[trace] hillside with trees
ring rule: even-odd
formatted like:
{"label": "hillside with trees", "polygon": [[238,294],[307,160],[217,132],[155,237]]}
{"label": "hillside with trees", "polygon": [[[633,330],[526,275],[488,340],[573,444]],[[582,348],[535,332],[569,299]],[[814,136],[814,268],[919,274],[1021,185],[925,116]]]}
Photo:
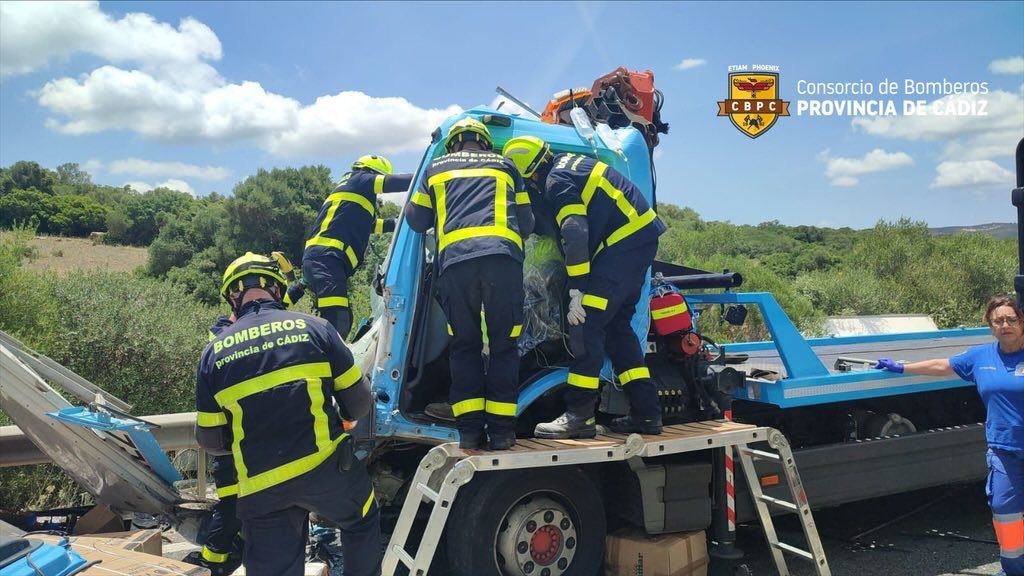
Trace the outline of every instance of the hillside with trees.
{"label": "hillside with trees", "polygon": [[[207,327],[226,307],[217,294],[223,267],[245,251],[283,250],[298,265],[306,236],[336,176],[325,166],[262,170],[236,184],[229,195],[212,194],[201,198],[162,188],[139,194],[131,189],[97,185],[75,164],[64,164],[53,172],[31,161],[0,169],[0,280],[0,328],[134,405],[137,415],[193,410],[194,364],[207,340]],[[934,235],[923,222],[881,220],[868,230],[836,229],[765,222],[755,226],[703,220],[694,210],[661,203],[657,210],[669,228],[658,247],[661,260],[714,271],[726,269],[743,273],[745,291],[771,291],[805,334],[818,334],[827,315],[906,313],[931,314],[939,326],[979,325],[982,309],[989,295],[1011,292],[1016,266],[1016,241],[977,234]],[[34,234],[84,236],[97,231],[106,232],[103,242],[148,247],[147,263],[134,272],[109,272],[98,266],[68,275],[26,265],[36,256],[29,242]],[[85,496],[53,466],[0,469],[0,508],[42,508],[79,502]],[[350,282],[355,319],[369,315],[369,284],[390,243],[390,234],[372,238],[364,264]],[[766,338],[766,330],[755,311],[741,328],[722,323],[714,306],[702,318],[701,330],[722,342]],[[398,215],[397,205],[383,204],[385,216]],[[308,298],[298,308],[309,311]]]}

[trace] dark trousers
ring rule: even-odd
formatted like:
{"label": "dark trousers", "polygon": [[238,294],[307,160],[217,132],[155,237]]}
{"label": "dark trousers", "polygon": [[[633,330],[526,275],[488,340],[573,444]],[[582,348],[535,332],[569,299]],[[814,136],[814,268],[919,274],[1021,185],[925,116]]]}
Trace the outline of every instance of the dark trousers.
{"label": "dark trousers", "polygon": [[[519,360],[517,341],[522,324],[524,299],[522,263],[508,256],[491,255],[458,262],[446,268],[439,278],[439,296],[451,330],[450,365],[452,383],[449,396],[459,431],[483,432],[485,425],[493,432],[514,430],[517,397]],[[481,309],[487,329],[489,353],[486,369],[482,355],[483,337],[481,326]]]}
{"label": "dark trousers", "polygon": [[353,318],[349,302],[347,281],[349,274],[348,263],[342,259],[346,257],[334,249],[317,246],[313,246],[304,253],[302,265],[303,276],[316,297],[319,314],[337,330],[343,339],[347,341],[352,326]]}
{"label": "dark trousers", "polygon": [[304,572],[305,547],[308,537],[308,513],[313,512],[339,526],[345,557],[345,576],[379,576],[381,572],[382,550],[379,513],[365,465],[360,461],[354,461],[349,471],[339,470],[339,458],[336,452],[317,468],[310,472],[286,482],[238,499],[237,511],[242,520],[245,539],[244,562],[248,576],[301,576]]}
{"label": "dark trousers", "polygon": [[584,352],[573,360],[570,367],[569,386],[565,396],[566,405],[576,414],[593,414],[598,391],[598,379],[607,353],[628,397],[633,414],[642,417],[652,417],[660,414],[660,403],[644,363],[644,351],[631,324],[645,281],[646,272],[653,262],[657,249],[657,240],[633,247],[625,248],[614,247],[601,252],[592,264],[585,295],[584,305],[587,316],[582,328]]}
{"label": "dark trousers", "polygon": [[214,458],[212,470],[218,491],[219,501],[214,507],[209,531],[202,554],[208,562],[217,563],[227,562],[227,556],[232,550],[236,539],[241,531],[242,523],[238,518],[236,510],[237,496],[233,494],[223,494],[237,490],[237,476],[232,456],[219,456]]}

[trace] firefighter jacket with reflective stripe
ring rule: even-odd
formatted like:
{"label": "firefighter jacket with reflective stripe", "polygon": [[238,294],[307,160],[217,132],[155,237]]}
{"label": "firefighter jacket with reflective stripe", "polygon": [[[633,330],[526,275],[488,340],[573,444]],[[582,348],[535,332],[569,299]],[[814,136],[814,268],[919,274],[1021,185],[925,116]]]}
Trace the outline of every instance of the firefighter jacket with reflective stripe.
{"label": "firefighter jacket with reflective stripe", "polygon": [[555,216],[557,224],[561,227],[571,215],[586,218],[589,261],[572,262],[567,259],[566,264],[570,287],[577,287],[590,271],[590,263],[602,251],[614,246],[620,249],[655,240],[667,229],[636,186],[615,169],[597,160],[577,154],[559,154],[553,160],[553,166],[546,179],[544,194]]}
{"label": "firefighter jacket with reflective stripe", "polygon": [[222,428],[231,440],[231,451],[237,471],[239,496],[244,497],[310,472],[331,455],[344,436],[342,421],[333,406],[333,397],[343,406],[342,392],[362,381],[361,374],[337,332],[321,319],[284,310],[279,302],[253,301],[243,306],[235,323],[222,329],[203,351],[197,374],[197,425],[202,428]]}
{"label": "firefighter jacket with reflective stripe", "polygon": [[378,217],[376,206],[377,194],[388,192],[399,192],[408,190],[413,176],[408,174],[381,175],[372,171],[359,169],[345,174],[332,194],[327,197],[319,212],[305,246],[307,250],[315,245],[337,250],[343,254],[342,260],[348,268],[349,276],[362,261],[371,233],[384,231],[385,222]]}
{"label": "firefighter jacket with reflective stripe", "polygon": [[442,272],[449,266],[460,261],[490,255],[507,255],[521,262],[523,258],[523,240],[532,232],[534,221],[529,198],[518,170],[511,161],[495,153],[483,151],[462,151],[445,155],[433,160],[427,168],[417,189],[406,206],[406,218],[412,228],[422,232],[433,226],[436,234],[439,268]]}

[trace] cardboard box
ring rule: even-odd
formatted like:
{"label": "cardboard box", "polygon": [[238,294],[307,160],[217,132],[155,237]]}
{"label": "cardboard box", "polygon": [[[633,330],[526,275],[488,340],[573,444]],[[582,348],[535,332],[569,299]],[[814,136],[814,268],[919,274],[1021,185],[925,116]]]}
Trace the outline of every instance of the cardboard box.
{"label": "cardboard box", "polygon": [[[102,561],[75,575],[77,576],[210,576],[210,571],[204,568],[165,558],[122,548],[124,539],[114,539],[122,542],[105,542],[106,538],[70,536],[70,543],[73,550],[89,561],[97,560]],[[30,539],[38,539],[55,545],[62,539],[58,536],[46,535],[31,535]]]}
{"label": "cardboard box", "polygon": [[76,521],[72,534],[76,535],[95,534],[113,532],[121,532],[125,529],[124,522],[120,516],[111,512],[105,505],[96,505]]}
{"label": "cardboard box", "polygon": [[708,558],[704,531],[650,536],[638,529],[629,528],[608,536],[606,550],[606,576],[707,576]]}
{"label": "cardboard box", "polygon": [[149,554],[162,557],[162,534],[160,530],[152,529],[131,532],[107,533],[99,535],[84,535],[76,538],[76,542],[92,544],[101,544],[105,546]]}

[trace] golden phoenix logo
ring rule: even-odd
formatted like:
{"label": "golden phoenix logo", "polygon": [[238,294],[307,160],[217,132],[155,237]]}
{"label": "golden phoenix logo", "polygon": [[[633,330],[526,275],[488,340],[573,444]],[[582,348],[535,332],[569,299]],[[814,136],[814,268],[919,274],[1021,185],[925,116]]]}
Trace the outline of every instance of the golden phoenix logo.
{"label": "golden phoenix logo", "polygon": [[789,116],[789,101],[780,100],[778,95],[779,73],[763,73],[737,72],[729,74],[728,99],[718,102],[718,116],[728,116],[735,127],[751,138],[756,138],[772,127],[780,116]]}

